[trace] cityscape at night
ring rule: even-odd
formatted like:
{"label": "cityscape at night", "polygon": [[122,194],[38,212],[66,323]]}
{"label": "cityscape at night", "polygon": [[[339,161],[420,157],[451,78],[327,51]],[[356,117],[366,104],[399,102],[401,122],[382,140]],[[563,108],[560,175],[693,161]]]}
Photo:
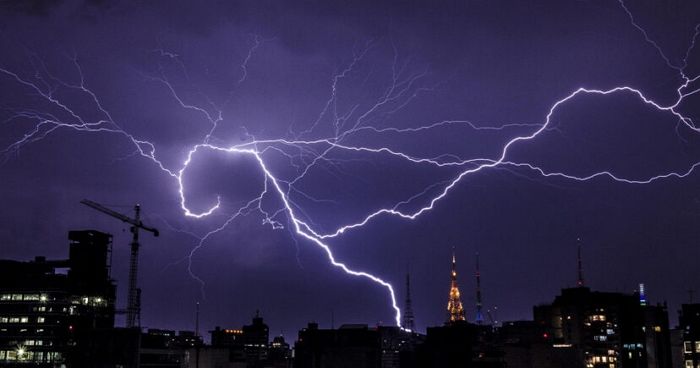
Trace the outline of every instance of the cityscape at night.
{"label": "cityscape at night", "polygon": [[206,1],[0,0],[0,275],[0,367],[423,368],[700,368],[700,127],[700,3],[691,0],[393,1]]}

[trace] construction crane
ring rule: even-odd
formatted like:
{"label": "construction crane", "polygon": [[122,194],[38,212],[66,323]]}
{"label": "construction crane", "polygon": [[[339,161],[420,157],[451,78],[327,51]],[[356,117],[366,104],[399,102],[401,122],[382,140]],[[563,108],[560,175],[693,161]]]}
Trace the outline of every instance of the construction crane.
{"label": "construction crane", "polygon": [[140,216],[140,205],[134,205],[135,216],[132,218],[112,210],[96,202],[85,199],[79,202],[96,210],[120,220],[131,225],[130,230],[132,234],[131,250],[129,270],[129,277],[126,327],[129,328],[137,327],[140,323],[140,289],[137,289],[138,261],[139,245],[139,228],[152,233],[155,237],[159,236],[159,231],[155,228],[144,225],[141,221]]}

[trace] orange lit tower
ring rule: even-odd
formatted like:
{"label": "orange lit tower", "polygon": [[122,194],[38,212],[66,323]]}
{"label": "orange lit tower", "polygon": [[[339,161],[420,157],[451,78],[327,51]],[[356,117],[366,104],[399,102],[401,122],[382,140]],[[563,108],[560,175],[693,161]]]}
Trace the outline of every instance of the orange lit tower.
{"label": "orange lit tower", "polygon": [[460,296],[460,293],[457,282],[456,261],[455,251],[453,247],[452,263],[451,280],[451,284],[447,308],[448,312],[448,323],[453,323],[459,321],[465,321],[465,316]]}

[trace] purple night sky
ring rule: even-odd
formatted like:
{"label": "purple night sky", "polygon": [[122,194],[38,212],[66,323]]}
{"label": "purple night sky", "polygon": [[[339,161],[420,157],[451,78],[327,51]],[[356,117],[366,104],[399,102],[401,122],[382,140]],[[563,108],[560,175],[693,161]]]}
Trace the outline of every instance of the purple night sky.
{"label": "purple night sky", "polygon": [[[147,327],[194,329],[195,302],[201,301],[201,329],[242,326],[259,309],[272,331],[292,338],[308,321],[345,323],[394,324],[388,288],[333,267],[323,249],[294,230],[295,218],[318,234],[328,234],[384,208],[412,214],[426,206],[463,172],[471,170],[428,210],[413,220],[386,213],[325,242],[339,261],[392,283],[402,307],[405,272],[410,269],[414,312],[418,329],[444,323],[449,285],[450,252],[456,246],[461,288],[469,321],[474,319],[474,253],[480,251],[484,308],[498,307],[498,320],[531,319],[531,306],[552,300],[561,288],[576,284],[576,237],[582,238],[585,283],[594,289],[630,292],[644,281],[650,302],[668,301],[671,319],[692,288],[700,291],[700,173],[692,170],[700,161],[700,132],[693,127],[700,110],[700,48],[693,48],[700,21],[700,4],[695,1],[587,1],[363,1],[85,1],[1,0],[0,11],[0,259],[66,258],[68,230],[92,228],[114,234],[113,276],[118,282],[118,305],[125,305],[129,234],[126,226],[78,203],[85,197],[129,214],[134,203],[141,203],[147,223],[162,230],[159,239],[143,233],[139,281],[143,294],[142,324]],[[649,103],[630,89],[608,94],[579,93],[556,107],[545,129],[534,138],[511,144],[502,163],[494,166],[509,140],[538,133],[554,105],[580,88],[609,90],[624,85],[642,93]],[[205,212],[220,200],[220,208],[202,219],[184,216],[176,175],[182,180],[186,208],[195,213]],[[215,151],[210,147],[248,149],[256,154]],[[224,227],[207,237],[191,258],[191,276],[188,257],[206,233]],[[611,173],[582,180],[544,174],[558,173],[583,178],[601,172]],[[282,187],[282,197],[259,162]],[[184,172],[183,162],[199,144]],[[223,226],[239,210],[241,215]]]}

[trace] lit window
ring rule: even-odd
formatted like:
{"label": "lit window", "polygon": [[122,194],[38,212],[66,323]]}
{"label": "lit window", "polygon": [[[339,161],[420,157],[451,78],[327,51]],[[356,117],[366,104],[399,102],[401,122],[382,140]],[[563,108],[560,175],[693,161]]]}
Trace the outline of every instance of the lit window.
{"label": "lit window", "polygon": [[693,349],[692,342],[688,341],[685,341],[684,344],[684,352],[687,353],[692,353],[693,351]]}
{"label": "lit window", "polygon": [[15,301],[21,301],[22,299],[22,294],[12,294],[12,300]]}
{"label": "lit window", "polygon": [[43,323],[45,322],[45,318],[43,317],[38,317],[37,319],[37,323]]}
{"label": "lit window", "polygon": [[0,296],[0,300],[4,300],[3,301],[7,300],[11,300],[11,295],[9,294],[3,294],[1,295]]}
{"label": "lit window", "polygon": [[685,367],[688,368],[694,368],[693,361],[691,360],[685,360]]}
{"label": "lit window", "polygon": [[26,356],[26,350],[23,348],[25,347],[21,347],[17,349],[17,359],[20,360],[25,360]]}
{"label": "lit window", "polygon": [[700,341],[696,341],[695,344],[695,351],[699,353],[700,353]]}
{"label": "lit window", "polygon": [[21,317],[20,319],[20,323],[28,323],[29,320],[28,317]]}

